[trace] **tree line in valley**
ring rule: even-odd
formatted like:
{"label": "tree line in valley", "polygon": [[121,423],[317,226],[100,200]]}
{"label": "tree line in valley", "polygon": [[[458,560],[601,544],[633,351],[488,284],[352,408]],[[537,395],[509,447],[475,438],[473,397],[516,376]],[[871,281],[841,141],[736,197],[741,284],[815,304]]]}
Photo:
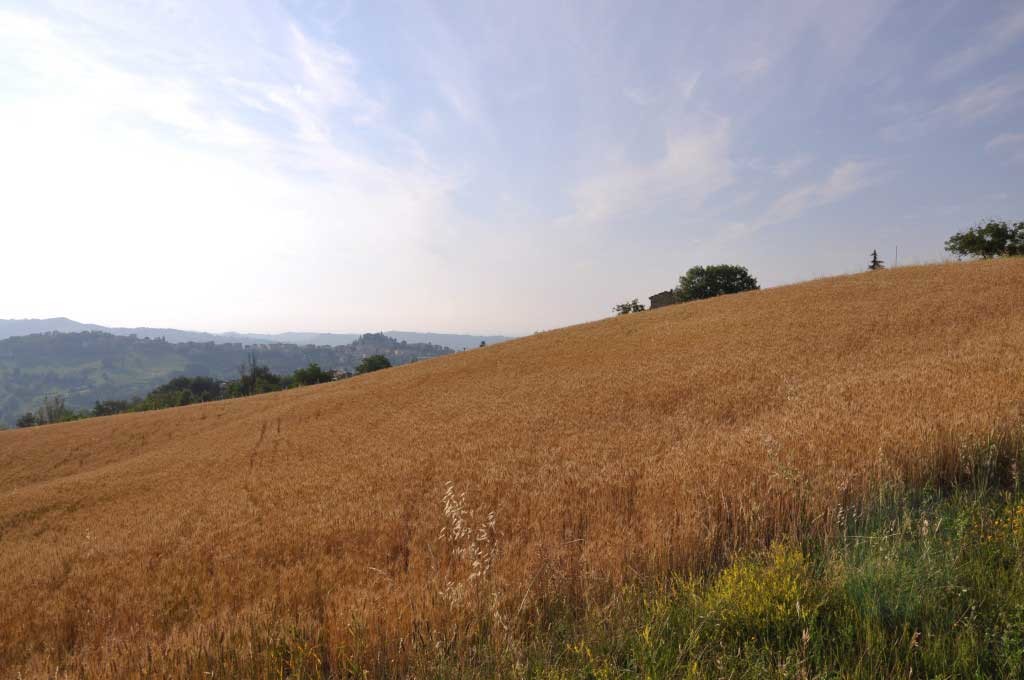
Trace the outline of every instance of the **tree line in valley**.
{"label": "tree line in valley", "polygon": [[[659,305],[681,303],[759,289],[757,281],[744,266],[723,264],[691,267],[680,279],[676,288],[661,294],[668,299]],[[945,250],[958,258],[969,257],[985,259],[1000,257],[1024,255],[1024,222],[1010,223],[1003,221],[988,220],[953,235],[945,243]],[[646,311],[646,307],[635,298],[612,307],[615,314],[622,315]],[[885,270],[885,262],[879,258],[877,250],[872,250],[867,270],[871,271]]]}
{"label": "tree line in valley", "polygon": [[63,395],[67,409],[87,412],[96,402],[129,400],[148,393],[178,377],[206,377],[220,383],[238,378],[238,366],[247,362],[249,352],[256,352],[260,363],[272,374],[287,376],[314,363],[328,371],[353,373],[365,357],[382,354],[394,366],[452,353],[450,348],[426,343],[403,342],[378,333],[363,335],[347,345],[332,346],[279,343],[257,344],[198,342],[168,342],[161,339],[116,335],[103,332],[51,332],[0,339],[0,426],[12,426],[23,413],[37,411],[46,396]]}
{"label": "tree line in valley", "polygon": [[[319,384],[352,377],[354,373],[325,370],[314,362],[287,375],[279,375],[272,372],[269,367],[259,363],[254,351],[238,369],[239,378],[231,380],[220,380],[207,376],[177,377],[149,392],[145,397],[122,400],[97,401],[91,409],[76,410],[67,406],[62,395],[46,396],[38,409],[26,412],[17,418],[16,426],[21,428],[131,412],[140,412],[272,392],[298,387]],[[378,354],[365,357],[355,368],[355,376],[392,367],[386,356]]]}

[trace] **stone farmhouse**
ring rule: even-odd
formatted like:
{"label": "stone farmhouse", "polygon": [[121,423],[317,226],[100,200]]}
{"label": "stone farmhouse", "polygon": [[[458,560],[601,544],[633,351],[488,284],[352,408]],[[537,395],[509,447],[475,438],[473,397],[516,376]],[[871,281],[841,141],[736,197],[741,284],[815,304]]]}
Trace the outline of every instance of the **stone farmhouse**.
{"label": "stone farmhouse", "polygon": [[678,302],[678,301],[673,290],[667,290],[655,294],[649,297],[650,303],[649,309],[653,309],[674,304]]}

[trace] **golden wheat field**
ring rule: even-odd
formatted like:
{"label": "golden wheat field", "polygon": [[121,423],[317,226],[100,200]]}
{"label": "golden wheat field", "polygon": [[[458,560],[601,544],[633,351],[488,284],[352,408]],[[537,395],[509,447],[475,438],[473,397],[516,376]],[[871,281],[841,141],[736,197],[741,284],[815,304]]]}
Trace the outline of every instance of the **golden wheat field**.
{"label": "golden wheat field", "polygon": [[947,464],[958,445],[1024,418],[1024,259],[914,267],[828,279],[682,305],[580,325],[326,385],[249,398],[0,433],[0,666],[7,674],[118,677],[142,674],[201,677],[208,667],[256,674],[260,654],[296,655],[280,645],[314,638],[321,660],[337,672],[358,666],[396,675],[415,644],[453,645],[482,625],[501,631],[531,625],[553,601],[590,602],[621,582],[713,566],[737,549],[763,545],[791,531],[827,532],[837,513],[869,498],[883,485],[911,481]]}

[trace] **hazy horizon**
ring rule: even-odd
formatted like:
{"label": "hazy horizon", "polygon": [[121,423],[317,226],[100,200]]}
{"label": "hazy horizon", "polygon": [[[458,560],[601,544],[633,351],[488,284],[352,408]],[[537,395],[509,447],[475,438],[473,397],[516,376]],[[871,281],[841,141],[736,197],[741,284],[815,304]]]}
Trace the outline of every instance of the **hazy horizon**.
{"label": "hazy horizon", "polygon": [[188,327],[175,327],[164,324],[154,325],[121,325],[107,324],[73,318],[62,315],[61,316],[47,317],[0,318],[0,322],[6,321],[25,322],[43,322],[53,320],[62,320],[89,326],[99,326],[107,328],[126,329],[146,328],[152,330],[173,330],[191,333],[202,333],[225,336],[233,335],[246,336],[309,335],[320,335],[357,336],[368,333],[405,333],[423,335],[443,335],[481,337],[517,337],[512,334],[497,332],[474,332],[454,330],[424,331],[413,329],[393,328],[337,330],[321,330],[297,329],[269,332],[258,330],[238,330],[230,329],[222,331]]}
{"label": "hazy horizon", "polygon": [[0,318],[65,317],[104,326],[177,328],[218,333],[348,333],[377,328],[479,335],[520,335],[609,316],[613,304],[668,289],[686,269],[697,264],[741,263],[766,286],[863,270],[872,251],[907,264],[941,259],[946,237],[982,219],[1024,220],[1024,124],[1024,6],[1017,2],[829,2],[637,4],[607,3],[326,3],[163,0],[137,3],[12,1],[0,9],[0,166],[2,245]]}

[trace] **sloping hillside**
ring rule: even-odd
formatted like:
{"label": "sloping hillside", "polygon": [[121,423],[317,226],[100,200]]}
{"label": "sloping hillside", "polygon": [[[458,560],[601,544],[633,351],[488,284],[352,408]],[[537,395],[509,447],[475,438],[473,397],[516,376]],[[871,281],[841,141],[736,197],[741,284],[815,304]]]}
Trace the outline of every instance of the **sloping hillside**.
{"label": "sloping hillside", "polygon": [[440,640],[474,616],[500,627],[539,616],[558,598],[599,600],[611,583],[713,564],[732,548],[761,545],[785,531],[827,531],[837,514],[884,483],[911,479],[949,461],[961,442],[1024,418],[1024,259],[916,267],[818,281],[683,305],[581,325],[330,384],[263,396],[0,434],[0,666],[36,672],[59,665],[96,676],[117,676],[148,665],[198,676],[204,665],[245,670],[249,656],[297,654],[287,643],[304,630],[336,665],[348,657],[387,668],[416,640]]}

